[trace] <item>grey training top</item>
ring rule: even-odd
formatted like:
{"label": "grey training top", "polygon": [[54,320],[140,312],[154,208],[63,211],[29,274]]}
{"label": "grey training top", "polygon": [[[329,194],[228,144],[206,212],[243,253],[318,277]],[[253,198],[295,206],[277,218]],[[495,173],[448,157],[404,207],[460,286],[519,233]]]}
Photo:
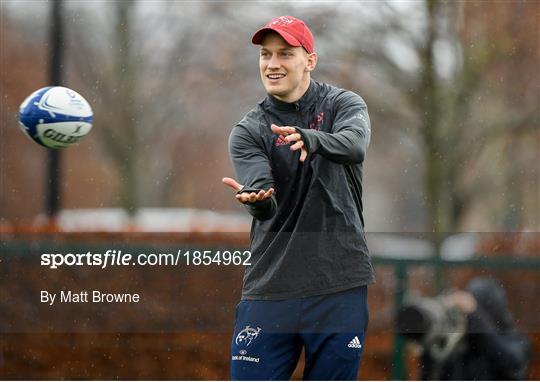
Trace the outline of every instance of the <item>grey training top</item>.
{"label": "grey training top", "polygon": [[[308,89],[301,99],[293,103],[285,103],[269,95],[244,117],[232,131],[229,140],[229,151],[238,181],[246,187],[267,190],[274,186],[275,192],[271,199],[245,206],[253,217],[251,236],[252,265],[245,269],[242,299],[256,299],[275,300],[306,297],[337,292],[374,282],[374,275],[366,244],[362,211],[362,166],[370,139],[370,125],[366,103],[355,93],[312,80]],[[299,162],[300,150],[292,152],[289,145],[271,131],[271,123],[281,126],[298,126],[308,152],[305,163]]]}

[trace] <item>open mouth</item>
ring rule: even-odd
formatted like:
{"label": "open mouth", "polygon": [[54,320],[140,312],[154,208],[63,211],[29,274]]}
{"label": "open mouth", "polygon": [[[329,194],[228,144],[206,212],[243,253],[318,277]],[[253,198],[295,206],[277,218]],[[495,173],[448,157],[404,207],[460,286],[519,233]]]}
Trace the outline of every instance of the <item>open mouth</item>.
{"label": "open mouth", "polygon": [[271,80],[278,80],[285,77],[285,74],[279,73],[273,73],[271,74],[267,74],[266,77]]}

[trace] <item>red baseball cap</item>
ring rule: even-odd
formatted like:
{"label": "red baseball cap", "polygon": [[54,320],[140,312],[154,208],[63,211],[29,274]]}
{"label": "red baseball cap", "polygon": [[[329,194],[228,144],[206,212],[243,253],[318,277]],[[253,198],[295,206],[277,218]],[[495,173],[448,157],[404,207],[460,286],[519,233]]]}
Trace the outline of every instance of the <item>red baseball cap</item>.
{"label": "red baseball cap", "polygon": [[264,37],[268,32],[273,31],[279,34],[289,45],[297,47],[301,46],[309,53],[314,53],[314,39],[312,33],[305,23],[301,20],[291,16],[281,16],[273,19],[255,33],[252,38],[252,43],[257,45],[261,44]]}

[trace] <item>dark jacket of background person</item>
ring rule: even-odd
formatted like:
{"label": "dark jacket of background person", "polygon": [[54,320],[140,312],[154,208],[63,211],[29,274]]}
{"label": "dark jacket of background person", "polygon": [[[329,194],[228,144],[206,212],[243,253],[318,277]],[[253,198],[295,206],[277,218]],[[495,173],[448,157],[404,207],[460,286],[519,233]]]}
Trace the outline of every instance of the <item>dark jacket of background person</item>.
{"label": "dark jacket of background person", "polygon": [[483,278],[477,278],[472,280],[467,289],[477,301],[477,309],[467,317],[468,323],[467,332],[458,348],[441,364],[437,365],[429,356],[426,350],[422,357],[422,380],[434,379],[447,380],[520,380],[527,379],[527,372],[530,355],[530,342],[528,338],[514,327],[513,320],[508,308],[505,291],[495,280]]}

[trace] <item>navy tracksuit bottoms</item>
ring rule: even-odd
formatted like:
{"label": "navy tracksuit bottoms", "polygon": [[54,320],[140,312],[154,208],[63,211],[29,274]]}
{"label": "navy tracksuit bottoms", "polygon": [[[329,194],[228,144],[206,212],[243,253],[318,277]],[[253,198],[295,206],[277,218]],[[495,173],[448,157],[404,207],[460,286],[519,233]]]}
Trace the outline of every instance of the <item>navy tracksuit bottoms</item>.
{"label": "navy tracksuit bottoms", "polygon": [[231,380],[289,380],[296,366],[302,349],[305,348],[305,365],[303,380],[355,380],[357,376],[364,343],[364,337],[368,321],[367,286],[363,286],[341,292],[313,297],[274,301],[266,300],[241,300],[237,307],[235,328],[232,340],[231,363]]}

